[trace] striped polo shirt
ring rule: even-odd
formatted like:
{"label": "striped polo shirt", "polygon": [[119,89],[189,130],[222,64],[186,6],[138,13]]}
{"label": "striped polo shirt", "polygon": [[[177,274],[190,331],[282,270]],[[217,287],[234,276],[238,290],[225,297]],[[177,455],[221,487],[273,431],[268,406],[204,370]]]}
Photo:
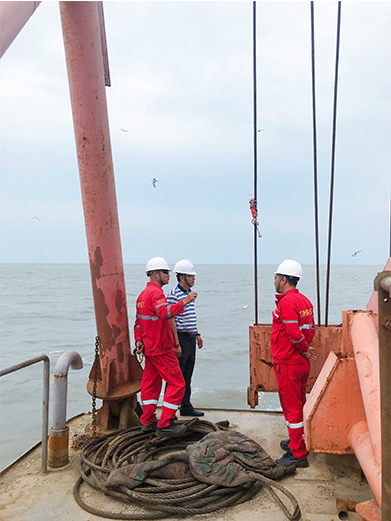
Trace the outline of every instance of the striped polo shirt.
{"label": "striped polo shirt", "polygon": [[[196,334],[198,331],[197,326],[197,322],[195,308],[195,302],[193,301],[185,306],[182,314],[175,317],[176,325],[178,331],[192,334]],[[171,290],[167,296],[167,300],[170,304],[174,304],[185,298],[190,291],[186,291],[178,284],[175,288]]]}

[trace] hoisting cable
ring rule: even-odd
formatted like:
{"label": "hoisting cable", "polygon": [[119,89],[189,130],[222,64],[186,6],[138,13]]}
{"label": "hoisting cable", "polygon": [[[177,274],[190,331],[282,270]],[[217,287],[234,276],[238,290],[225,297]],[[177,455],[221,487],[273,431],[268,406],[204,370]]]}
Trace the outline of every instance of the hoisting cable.
{"label": "hoisting cable", "polygon": [[334,179],[335,157],[336,133],[337,105],[338,79],[339,60],[340,38],[341,12],[341,0],[338,4],[337,38],[336,43],[335,79],[334,86],[334,96],[333,119],[332,148],[331,170],[330,189],[329,220],[328,246],[327,263],[326,288],[325,322],[325,326],[328,326],[329,289],[330,277],[331,244],[332,228],[333,201],[334,197]]}
{"label": "hoisting cable", "polygon": [[[140,427],[134,427],[108,434],[90,441],[81,451],[81,472],[73,491],[75,499],[79,506],[91,514],[111,519],[142,520],[155,520],[175,516],[183,517],[214,512],[218,510],[240,504],[254,497],[261,488],[265,488],[290,521],[298,521],[302,516],[296,499],[285,487],[260,473],[243,467],[251,482],[250,485],[228,487],[199,481],[192,476],[179,478],[161,478],[148,474],[140,485],[130,486],[128,480],[120,479],[114,489],[108,481],[111,473],[134,463],[145,463],[159,459],[165,453],[175,453],[186,450],[187,446],[200,440],[209,433],[228,430],[228,421],[215,423],[196,418],[183,422],[188,428],[182,438],[158,438],[152,433],[142,432]],[[107,510],[97,508],[97,502],[91,490],[86,494],[81,490],[84,483],[105,494],[104,500]],[[121,512],[115,511],[107,504],[110,498],[118,499],[127,504],[127,508]],[[274,489],[279,491],[290,500],[292,513],[283,502]],[[89,505],[82,496],[89,498]]]}
{"label": "hoisting cable", "polygon": [[315,60],[314,15],[314,1],[311,1],[311,52],[312,74],[312,102],[313,124],[313,143],[314,165],[314,200],[315,222],[315,239],[316,261],[316,274],[317,296],[318,320],[318,326],[321,327],[321,316],[320,293],[319,255],[319,231],[318,208],[318,184],[317,161],[317,137],[316,114],[316,103],[315,80]]}
{"label": "hoisting cable", "polygon": [[257,214],[257,136],[258,132],[257,125],[257,87],[256,64],[256,1],[254,0],[253,3],[253,116],[254,148],[254,185],[253,198],[250,197],[250,207],[253,218],[252,222],[254,226],[254,270],[255,314],[255,325],[258,325],[258,274],[257,235],[261,236],[258,229]]}

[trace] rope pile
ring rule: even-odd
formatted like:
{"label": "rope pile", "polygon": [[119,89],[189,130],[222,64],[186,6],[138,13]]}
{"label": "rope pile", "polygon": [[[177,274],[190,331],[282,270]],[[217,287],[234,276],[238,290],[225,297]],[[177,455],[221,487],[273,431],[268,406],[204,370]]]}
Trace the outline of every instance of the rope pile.
{"label": "rope pile", "polygon": [[[260,474],[248,471],[248,476],[253,480],[250,487],[226,487],[202,483],[193,477],[181,479],[165,479],[147,478],[142,485],[133,490],[123,485],[115,490],[106,487],[107,478],[112,470],[131,464],[149,461],[164,453],[184,451],[188,445],[196,442],[213,431],[227,430],[228,422],[213,423],[195,418],[184,423],[188,429],[180,439],[154,437],[154,433],[143,433],[140,427],[133,427],[94,439],[84,447],[81,453],[81,467],[80,476],[74,487],[74,497],[79,506],[91,514],[112,519],[135,520],[154,520],[174,516],[182,517],[208,513],[243,503],[254,497],[262,487],[266,488],[285,515],[291,521],[299,521],[301,514],[296,499],[284,487]],[[87,504],[81,497],[81,487],[84,482],[108,496],[121,500],[132,507],[132,512],[117,512],[99,510]],[[276,488],[288,497],[293,507],[292,515],[272,488]]]}

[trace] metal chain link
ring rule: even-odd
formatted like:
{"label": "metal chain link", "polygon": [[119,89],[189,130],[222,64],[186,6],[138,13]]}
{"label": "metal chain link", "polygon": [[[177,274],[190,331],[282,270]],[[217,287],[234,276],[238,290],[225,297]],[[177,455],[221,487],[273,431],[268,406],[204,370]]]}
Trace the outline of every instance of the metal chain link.
{"label": "metal chain link", "polygon": [[92,432],[91,436],[94,440],[96,436],[96,403],[97,381],[98,368],[99,358],[99,351],[100,341],[98,336],[96,336],[95,341],[95,349],[94,372],[93,390],[92,401]]}

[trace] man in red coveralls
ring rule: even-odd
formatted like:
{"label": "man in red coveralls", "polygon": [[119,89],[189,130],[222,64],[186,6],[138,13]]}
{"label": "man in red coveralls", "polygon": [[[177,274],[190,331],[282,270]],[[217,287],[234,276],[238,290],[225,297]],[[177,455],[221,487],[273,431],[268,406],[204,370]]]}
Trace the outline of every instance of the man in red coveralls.
{"label": "man in red coveralls", "polygon": [[[136,318],[134,329],[136,348],[144,353],[145,363],[141,385],[141,398],[143,413],[140,419],[143,432],[153,432],[156,428],[156,435],[162,437],[167,436],[176,437],[181,436],[186,429],[183,424],[174,423],[174,416],[181,403],[185,389],[185,384],[178,360],[180,354],[180,347],[176,347],[174,337],[169,319],[183,312],[185,306],[196,299],[197,295],[195,291],[190,292],[184,299],[175,304],[169,305],[161,288],[168,283],[170,269],[166,261],[160,257],[156,257],[147,262],[146,269],[146,274],[150,279],[145,289],[140,293],[136,303]],[[167,383],[167,389],[165,393],[160,419],[158,423],[156,417],[156,410],[161,389],[163,378]]]}
{"label": "man in red coveralls", "polygon": [[273,365],[277,379],[279,398],[287,426],[290,439],[281,441],[280,447],[287,452],[276,462],[285,466],[308,467],[307,451],[303,436],[304,432],[303,409],[306,399],[306,387],[310,370],[310,360],[315,359],[314,350],[310,346],[315,334],[315,327],[313,315],[313,307],[310,301],[295,288],[303,273],[302,267],[298,262],[291,260],[286,260],[279,265],[275,274],[276,308],[273,314],[273,320],[271,334],[271,351],[273,359]]}

